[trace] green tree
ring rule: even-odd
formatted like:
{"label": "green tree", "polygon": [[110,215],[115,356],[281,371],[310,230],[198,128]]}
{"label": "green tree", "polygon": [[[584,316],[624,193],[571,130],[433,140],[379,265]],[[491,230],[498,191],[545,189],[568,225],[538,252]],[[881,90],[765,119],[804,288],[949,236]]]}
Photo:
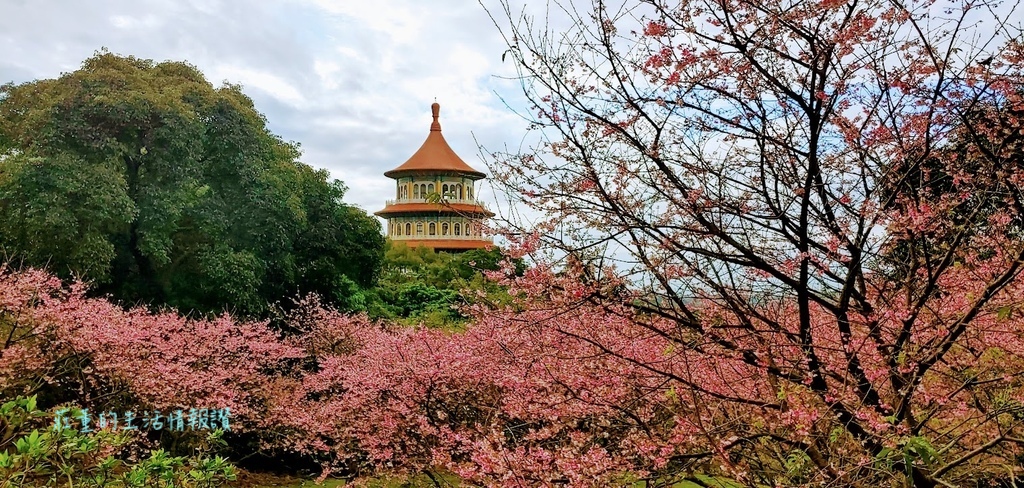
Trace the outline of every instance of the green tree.
{"label": "green tree", "polygon": [[0,223],[0,241],[5,249],[16,249],[25,260],[34,263],[48,263],[52,269],[77,272],[85,276],[102,277],[115,255],[115,248],[108,236],[126,230],[134,216],[134,205],[123,190],[124,182],[122,175],[111,165],[96,165],[90,172],[78,171],[76,158],[67,154],[55,154],[47,159],[19,153],[0,158]]}
{"label": "green tree", "polygon": [[345,187],[299,161],[299,148],[268,131],[266,119],[237,85],[212,86],[196,68],[184,62],[155,62],[102,52],[85,61],[81,69],[52,79],[0,86],[0,253],[31,266],[46,266],[65,277],[75,275],[97,282],[96,290],[129,303],[168,305],[187,311],[214,312],[226,309],[249,315],[264,314],[269,304],[314,291],[336,306],[351,307],[360,288],[372,287],[380,267],[384,244],[378,221],[359,209],[342,203]]}
{"label": "green tree", "polygon": [[[464,290],[483,291],[487,301],[503,301],[508,295],[502,287],[485,279],[483,271],[498,270],[505,257],[499,249],[476,249],[458,253],[439,252],[423,247],[409,247],[399,242],[391,242],[387,247],[381,276],[377,286],[367,298],[367,309],[372,317],[394,319],[412,325],[422,323],[434,327],[460,327],[466,319],[457,309],[458,305],[471,302],[479,298],[475,293],[463,294]],[[521,260],[516,260],[516,268],[520,275],[525,267]]]}

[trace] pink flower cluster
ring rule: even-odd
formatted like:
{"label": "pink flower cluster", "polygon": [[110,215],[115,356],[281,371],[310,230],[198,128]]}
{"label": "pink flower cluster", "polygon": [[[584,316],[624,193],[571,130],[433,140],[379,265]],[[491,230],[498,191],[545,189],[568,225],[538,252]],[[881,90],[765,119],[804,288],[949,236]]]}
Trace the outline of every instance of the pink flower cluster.
{"label": "pink flower cluster", "polygon": [[[928,418],[929,428],[958,437],[954,452],[967,452],[1020,423],[991,412],[1023,404],[1024,337],[1018,316],[998,310],[1013,306],[1015,289],[999,296],[940,363],[917,381],[913,395],[891,389],[891,375],[911,375],[928,349],[982,285],[971,274],[951,275],[933,316],[918,319],[909,334],[919,347],[898,358],[886,357],[875,344],[894,342],[907,315],[899,309],[851,319],[851,333],[839,335],[825,310],[814,309],[813,345],[827,391],[814,390],[804,346],[793,341],[797,326],[791,306],[774,306],[763,313],[789,329],[751,333],[710,304],[703,309],[703,334],[681,328],[676,322],[635,312],[627,306],[586,302],[596,289],[616,283],[588,282],[569,272],[558,275],[539,265],[522,278],[505,281],[511,293],[526,300],[509,309],[469,308],[476,321],[464,332],[389,327],[321,307],[315,299],[306,300],[287,320],[294,333],[284,338],[261,322],[240,322],[227,316],[203,320],[136,309],[125,311],[103,299],[87,298],[81,285],[66,287],[41,271],[0,271],[0,326],[11,337],[0,354],[0,390],[9,395],[51,387],[75,395],[78,403],[101,409],[115,399],[135,408],[178,408],[198,401],[215,408],[231,408],[233,430],[255,435],[268,451],[290,451],[318,460],[328,473],[356,476],[446,469],[473,483],[490,486],[611,486],[646,477],[661,480],[693,470],[743,478],[757,468],[741,453],[774,438],[789,446],[828,446],[830,462],[845,472],[872,457],[842,424],[857,421],[865,436],[887,446],[899,446],[907,434],[906,425],[892,425],[889,416],[905,397],[916,418]],[[848,376],[850,357],[856,357],[879,401],[865,401],[863,387]],[[963,395],[972,380],[988,401]]]}

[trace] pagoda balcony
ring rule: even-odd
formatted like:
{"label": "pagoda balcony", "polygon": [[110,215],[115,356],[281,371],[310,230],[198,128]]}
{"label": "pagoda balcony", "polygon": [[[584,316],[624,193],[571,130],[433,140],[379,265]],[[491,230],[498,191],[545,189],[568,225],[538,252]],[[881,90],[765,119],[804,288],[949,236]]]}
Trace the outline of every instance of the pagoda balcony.
{"label": "pagoda balcony", "polygon": [[399,241],[441,240],[474,241],[493,243],[493,238],[489,236],[466,236],[444,235],[422,235],[402,235],[398,236],[392,235],[388,237],[392,240]]}
{"label": "pagoda balcony", "polygon": [[489,210],[487,206],[481,201],[473,199],[455,199],[445,198],[437,202],[432,202],[431,200],[422,198],[402,198],[400,199],[386,200],[386,206],[417,203],[422,204],[434,203],[439,205],[452,204],[470,205],[479,207],[485,210]]}
{"label": "pagoda balcony", "polygon": [[489,218],[495,215],[481,202],[477,200],[444,200],[440,202],[432,202],[426,199],[419,199],[412,198],[406,199],[387,200],[385,208],[375,213],[375,215],[386,218],[414,213],[435,213],[433,212],[464,214],[470,214]]}

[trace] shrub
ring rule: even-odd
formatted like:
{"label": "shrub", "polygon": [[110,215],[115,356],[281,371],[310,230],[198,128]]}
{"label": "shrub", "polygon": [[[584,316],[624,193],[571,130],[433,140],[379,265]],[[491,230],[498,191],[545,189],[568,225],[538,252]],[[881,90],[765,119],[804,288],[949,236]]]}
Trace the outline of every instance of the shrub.
{"label": "shrub", "polygon": [[[36,397],[19,397],[0,406],[0,426],[3,430],[0,440],[0,485],[7,487],[47,487],[64,485],[82,487],[159,487],[210,488],[224,485],[228,481],[235,479],[234,467],[222,457],[210,457],[204,451],[190,456],[172,456],[159,448],[133,461],[132,451],[138,449],[138,439],[126,431],[116,432],[105,430],[84,433],[75,428],[54,423],[46,425],[55,415],[37,409]],[[209,441],[217,442],[221,432],[213,432]]]}

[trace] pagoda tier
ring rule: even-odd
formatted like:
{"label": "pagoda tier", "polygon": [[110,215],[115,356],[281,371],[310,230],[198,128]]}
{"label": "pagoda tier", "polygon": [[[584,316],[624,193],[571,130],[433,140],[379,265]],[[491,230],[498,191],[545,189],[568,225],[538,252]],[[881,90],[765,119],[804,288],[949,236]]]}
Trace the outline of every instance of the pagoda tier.
{"label": "pagoda tier", "polygon": [[396,199],[387,201],[385,208],[374,214],[387,220],[387,234],[390,239],[414,247],[423,246],[437,250],[454,251],[483,248],[493,245],[491,239],[482,235],[482,221],[495,215],[475,198],[475,182],[486,177],[484,173],[477,171],[464,162],[450,147],[442,136],[439,121],[439,105],[435,102],[432,106],[433,122],[426,140],[410,159],[398,167],[384,173],[388,177],[396,180]]}

